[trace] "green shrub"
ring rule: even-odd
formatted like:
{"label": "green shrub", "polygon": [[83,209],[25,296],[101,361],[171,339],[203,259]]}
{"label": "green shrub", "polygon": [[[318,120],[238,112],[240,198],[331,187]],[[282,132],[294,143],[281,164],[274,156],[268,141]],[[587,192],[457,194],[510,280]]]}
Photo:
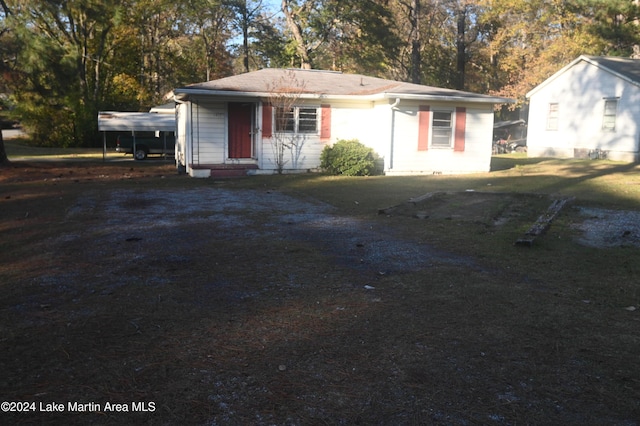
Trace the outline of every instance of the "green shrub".
{"label": "green shrub", "polygon": [[365,176],[379,174],[381,169],[377,168],[379,157],[372,149],[362,144],[355,138],[350,140],[339,140],[332,146],[326,146],[321,153],[321,162],[320,167],[325,171],[334,175],[357,176]]}

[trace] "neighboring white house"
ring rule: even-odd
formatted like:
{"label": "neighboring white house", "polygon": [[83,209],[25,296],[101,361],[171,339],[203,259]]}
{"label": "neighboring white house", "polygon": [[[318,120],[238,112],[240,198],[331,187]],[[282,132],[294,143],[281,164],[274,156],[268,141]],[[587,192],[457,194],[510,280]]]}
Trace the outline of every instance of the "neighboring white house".
{"label": "neighboring white house", "polygon": [[527,94],[530,101],[527,140],[528,156],[533,157],[546,156],[576,158],[601,157],[605,154],[608,159],[620,161],[635,162],[639,161],[640,121],[640,60],[616,57],[583,56],[577,58]]}
{"label": "neighboring white house", "polygon": [[[263,69],[258,71],[175,89],[174,94],[177,110],[176,159],[179,166],[192,176],[208,177],[220,170],[238,169],[249,173],[275,173],[279,167],[285,172],[318,170],[322,148],[341,139],[356,139],[375,150],[384,159],[384,172],[388,175],[488,172],[490,168],[494,111],[494,104],[513,102],[509,99],[330,71],[306,70]],[[288,94],[297,101],[284,109],[280,102]],[[276,147],[283,142],[287,145],[285,156],[279,160]]]}

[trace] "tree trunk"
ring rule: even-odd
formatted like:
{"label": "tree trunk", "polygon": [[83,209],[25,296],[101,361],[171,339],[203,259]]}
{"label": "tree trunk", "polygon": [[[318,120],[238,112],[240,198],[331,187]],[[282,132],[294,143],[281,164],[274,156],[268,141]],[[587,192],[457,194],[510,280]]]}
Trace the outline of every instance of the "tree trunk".
{"label": "tree trunk", "polygon": [[244,55],[243,62],[245,70],[248,73],[250,70],[249,63],[249,59],[248,26],[248,22],[245,20],[243,23],[243,53]]}
{"label": "tree trunk", "polygon": [[421,5],[419,0],[412,0],[410,14],[410,23],[412,35],[411,38],[411,67],[410,74],[411,82],[417,84],[421,84],[421,48],[420,21]]}
{"label": "tree trunk", "polygon": [[460,5],[457,14],[457,31],[456,48],[457,46],[456,65],[457,76],[456,83],[456,89],[460,90],[464,90],[465,86],[466,46],[465,40],[466,22],[466,15],[467,11],[465,5]]}
{"label": "tree trunk", "polygon": [[3,138],[2,132],[0,129],[0,166],[8,165],[10,162],[6,153],[6,151]]}
{"label": "tree trunk", "polygon": [[304,38],[302,28],[295,22],[294,17],[287,0],[282,0],[281,7],[286,19],[287,26],[291,32],[296,43],[296,50],[300,57],[301,65],[299,66],[303,69],[312,69],[312,64]]}
{"label": "tree trunk", "polygon": [[249,61],[249,29],[250,19],[247,7],[245,2],[241,9],[241,24],[243,36],[243,65],[246,73],[250,72]]}

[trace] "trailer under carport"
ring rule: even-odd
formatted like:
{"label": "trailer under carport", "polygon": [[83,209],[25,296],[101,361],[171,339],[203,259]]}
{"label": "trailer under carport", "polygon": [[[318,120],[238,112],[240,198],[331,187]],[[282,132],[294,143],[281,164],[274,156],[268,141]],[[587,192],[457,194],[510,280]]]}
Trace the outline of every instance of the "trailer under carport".
{"label": "trailer under carport", "polygon": [[176,126],[175,114],[167,113],[129,112],[122,112],[104,111],[98,113],[98,130],[103,132],[103,160],[106,159],[106,131],[130,132],[134,139],[134,153],[135,151],[135,142],[136,132],[160,131],[165,132],[175,132]]}

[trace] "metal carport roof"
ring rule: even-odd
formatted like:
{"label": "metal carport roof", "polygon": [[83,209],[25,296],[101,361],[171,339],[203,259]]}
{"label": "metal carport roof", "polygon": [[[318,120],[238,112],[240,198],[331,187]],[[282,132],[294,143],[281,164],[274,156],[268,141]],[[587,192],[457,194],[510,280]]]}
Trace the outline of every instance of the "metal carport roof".
{"label": "metal carport roof", "polygon": [[99,112],[98,117],[98,131],[127,131],[131,132],[140,131],[169,131],[174,132],[176,126],[175,115],[171,114],[167,114],[140,112]]}

